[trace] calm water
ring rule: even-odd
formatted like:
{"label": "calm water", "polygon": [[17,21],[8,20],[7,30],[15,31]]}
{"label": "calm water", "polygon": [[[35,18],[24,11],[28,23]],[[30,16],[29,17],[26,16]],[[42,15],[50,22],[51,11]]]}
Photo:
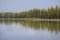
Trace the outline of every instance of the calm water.
{"label": "calm water", "polygon": [[54,22],[48,21],[50,22],[46,21],[47,22],[43,21],[45,22],[37,21],[10,21],[6,20],[8,21],[0,21],[0,40],[60,40],[60,22]]}

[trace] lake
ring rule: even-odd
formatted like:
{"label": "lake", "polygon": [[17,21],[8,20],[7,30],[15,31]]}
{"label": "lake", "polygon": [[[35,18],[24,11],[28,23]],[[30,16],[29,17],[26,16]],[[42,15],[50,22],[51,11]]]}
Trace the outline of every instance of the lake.
{"label": "lake", "polygon": [[26,20],[28,21],[24,20],[26,21],[22,20],[14,20],[16,21],[12,20],[6,20],[4,21],[0,20],[0,40],[60,40],[60,21],[32,21]]}

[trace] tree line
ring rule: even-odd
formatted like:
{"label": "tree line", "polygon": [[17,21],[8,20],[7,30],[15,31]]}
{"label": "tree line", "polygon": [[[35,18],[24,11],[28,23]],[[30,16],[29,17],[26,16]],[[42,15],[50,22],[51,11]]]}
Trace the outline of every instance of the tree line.
{"label": "tree line", "polygon": [[30,10],[17,13],[10,12],[6,12],[4,13],[5,12],[0,12],[0,18],[36,18],[49,19],[60,19],[60,6],[56,6],[56,7],[51,6],[50,8],[46,9],[34,9]]}

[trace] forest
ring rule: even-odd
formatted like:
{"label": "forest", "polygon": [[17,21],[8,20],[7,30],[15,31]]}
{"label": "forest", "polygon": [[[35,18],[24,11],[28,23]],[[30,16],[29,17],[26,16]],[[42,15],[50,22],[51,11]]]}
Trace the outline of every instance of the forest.
{"label": "forest", "polygon": [[57,6],[55,7],[52,6],[46,9],[42,8],[44,9],[37,9],[37,8],[26,11],[18,12],[20,13],[8,12],[0,12],[0,18],[35,18],[48,19],[60,19],[60,6]]}

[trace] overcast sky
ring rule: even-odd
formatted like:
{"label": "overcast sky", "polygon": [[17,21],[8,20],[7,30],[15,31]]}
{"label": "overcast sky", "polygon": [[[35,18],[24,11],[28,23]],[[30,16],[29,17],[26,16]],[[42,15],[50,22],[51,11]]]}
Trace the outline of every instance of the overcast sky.
{"label": "overcast sky", "polygon": [[6,11],[11,12],[18,12],[31,9],[35,8],[39,8],[39,9],[43,8],[47,8],[51,6],[54,6],[59,5],[60,7],[60,0],[0,0],[0,12],[8,12]]}

